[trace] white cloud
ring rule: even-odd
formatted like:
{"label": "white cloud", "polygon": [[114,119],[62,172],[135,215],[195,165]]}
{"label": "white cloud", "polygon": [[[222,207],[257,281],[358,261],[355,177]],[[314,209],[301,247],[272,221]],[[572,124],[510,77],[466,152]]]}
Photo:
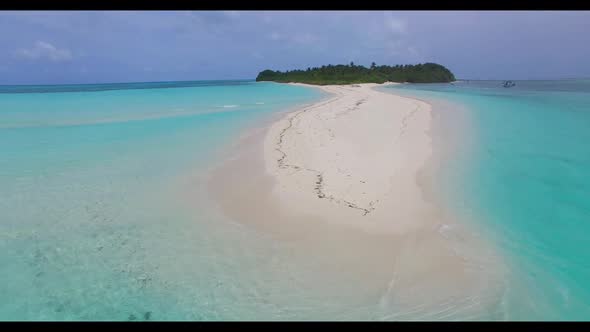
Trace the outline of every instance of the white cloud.
{"label": "white cloud", "polygon": [[72,59],[72,55],[69,49],[60,49],[51,44],[47,42],[41,41],[37,41],[32,48],[24,49],[20,49],[15,52],[15,54],[18,58],[25,59],[33,60],[42,59],[48,59],[52,61],[68,61]]}
{"label": "white cloud", "polygon": [[390,13],[386,13],[385,16],[385,25],[388,30],[393,33],[398,34],[403,34],[406,32],[407,26],[406,22],[403,20],[398,18],[392,17],[394,16]]}

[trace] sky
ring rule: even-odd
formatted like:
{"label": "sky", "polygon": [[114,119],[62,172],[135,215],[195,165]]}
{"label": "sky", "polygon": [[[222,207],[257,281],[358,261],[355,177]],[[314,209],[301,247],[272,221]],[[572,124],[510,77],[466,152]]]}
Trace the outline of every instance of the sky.
{"label": "sky", "polygon": [[259,71],[267,69],[279,70],[300,69],[328,64],[346,64],[352,62],[368,66],[373,62],[390,65],[435,62],[446,66],[460,79],[548,79],[590,77],[590,11],[455,11],[313,11],[42,11],[0,11],[0,84],[55,84],[192,80],[225,79],[254,79]]}

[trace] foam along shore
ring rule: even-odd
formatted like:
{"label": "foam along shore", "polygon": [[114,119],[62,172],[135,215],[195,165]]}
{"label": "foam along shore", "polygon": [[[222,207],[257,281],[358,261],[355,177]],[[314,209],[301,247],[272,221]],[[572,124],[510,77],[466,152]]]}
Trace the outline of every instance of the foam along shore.
{"label": "foam along shore", "polygon": [[431,206],[425,200],[416,180],[418,173],[432,154],[431,137],[427,134],[431,124],[431,108],[429,104],[416,100],[376,91],[372,88],[379,84],[359,84],[343,86],[321,86],[323,90],[334,95],[330,99],[292,113],[272,125],[265,138],[264,151],[266,169],[275,179],[274,195],[278,197],[283,208],[305,215],[315,215],[329,222],[344,223],[362,228],[368,231],[403,233],[430,225]]}
{"label": "foam along shore", "polygon": [[[334,312],[341,312],[340,305],[348,308],[346,319],[444,319],[497,318],[502,289],[496,257],[489,248],[441,211],[436,202],[426,198],[422,178],[433,153],[430,127],[433,122],[431,106],[424,102],[373,90],[378,84],[318,86],[329,94],[328,98],[285,114],[241,139],[230,159],[215,171],[210,181],[212,192],[223,211],[234,221],[273,236],[288,247],[289,256],[275,257],[267,262],[280,262],[280,268],[266,275],[274,280],[289,281],[283,292],[300,295],[301,290],[310,291],[322,307],[337,297],[339,304],[334,304]],[[302,315],[306,318],[331,318],[310,312]],[[283,296],[281,300],[288,301],[289,297]]]}

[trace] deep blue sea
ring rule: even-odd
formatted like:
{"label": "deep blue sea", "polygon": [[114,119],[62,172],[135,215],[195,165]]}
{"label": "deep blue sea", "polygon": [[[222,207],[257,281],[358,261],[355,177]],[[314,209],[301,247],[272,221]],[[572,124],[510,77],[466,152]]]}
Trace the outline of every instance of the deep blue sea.
{"label": "deep blue sea", "polygon": [[465,139],[470,141],[470,148],[459,153],[454,160],[445,164],[443,172],[446,181],[443,190],[451,198],[447,201],[488,234],[508,266],[507,285],[503,302],[504,319],[515,320],[590,320],[590,249],[587,238],[590,233],[590,79],[583,80],[515,81],[516,87],[504,88],[501,81],[459,81],[452,84],[402,84],[379,89],[434,102],[444,100],[465,109],[470,129]]}
{"label": "deep blue sea", "polygon": [[[299,284],[297,274],[314,272],[303,263],[288,261],[290,248],[244,226],[227,220],[216,208],[206,189],[206,175],[244,131],[296,105],[311,103],[325,97],[319,90],[298,86],[245,81],[180,82],[44,86],[0,86],[0,320],[186,320],[373,319],[371,305],[356,310],[339,298],[323,299]],[[500,317],[510,320],[590,320],[590,249],[586,241],[590,223],[590,80],[564,80],[560,81],[517,81],[514,88],[503,88],[499,81],[462,81],[451,84],[403,84],[378,89],[434,102],[433,112],[445,112],[435,104],[441,100],[466,110],[469,146],[443,165],[438,185],[450,207],[467,216],[466,220],[487,236],[508,267]]]}

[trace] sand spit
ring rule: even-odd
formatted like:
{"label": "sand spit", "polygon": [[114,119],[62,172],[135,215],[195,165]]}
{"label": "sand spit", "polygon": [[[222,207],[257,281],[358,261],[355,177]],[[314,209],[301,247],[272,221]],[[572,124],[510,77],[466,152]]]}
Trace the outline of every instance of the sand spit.
{"label": "sand spit", "polygon": [[501,319],[503,286],[500,265],[488,246],[424,196],[424,181],[419,181],[420,173],[427,171],[433,150],[432,138],[429,134],[433,111],[428,103],[373,90],[376,84],[355,85],[318,87],[331,94],[325,100],[293,111],[266,127],[254,130],[238,144],[232,157],[212,174],[210,182],[212,192],[221,209],[229,218],[270,236],[289,250],[279,258],[283,265],[291,266],[276,271],[273,280],[289,280],[282,291],[287,295],[291,290],[299,298],[316,299],[324,312],[312,310],[294,315],[303,319],[385,319],[390,320],[423,319]]}

